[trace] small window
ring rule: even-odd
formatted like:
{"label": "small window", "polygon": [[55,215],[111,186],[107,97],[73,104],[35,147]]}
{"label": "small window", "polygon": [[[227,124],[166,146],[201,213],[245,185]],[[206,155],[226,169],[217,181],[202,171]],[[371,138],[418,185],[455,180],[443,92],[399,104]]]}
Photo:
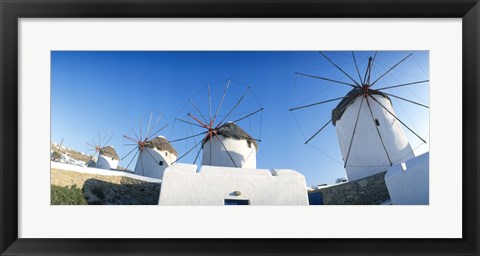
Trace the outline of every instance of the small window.
{"label": "small window", "polygon": [[159,161],[159,165],[162,166],[163,166],[163,161]]}
{"label": "small window", "polygon": [[378,119],[375,119],[375,122],[376,126],[380,126],[380,123]]}
{"label": "small window", "polygon": [[241,199],[225,199],[224,201],[224,205],[250,205],[249,200]]}
{"label": "small window", "polygon": [[165,156],[168,156],[168,152],[165,152]]}

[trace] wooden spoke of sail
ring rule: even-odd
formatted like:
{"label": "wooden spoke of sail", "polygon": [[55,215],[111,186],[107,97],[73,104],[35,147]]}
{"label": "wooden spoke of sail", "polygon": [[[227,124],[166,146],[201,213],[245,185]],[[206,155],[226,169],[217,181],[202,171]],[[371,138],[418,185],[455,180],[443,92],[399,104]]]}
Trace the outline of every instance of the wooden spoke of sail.
{"label": "wooden spoke of sail", "polygon": [[155,136],[157,134],[168,126],[168,124],[165,125],[150,135],[150,137],[146,138],[145,137],[145,142],[149,140]]}
{"label": "wooden spoke of sail", "polygon": [[[228,155],[230,159],[234,165],[236,168],[237,166],[235,162],[227,149],[223,143],[218,137],[219,136],[214,136],[220,143],[224,149],[225,151]],[[210,155],[211,157],[212,153],[210,150]],[[211,161],[210,159],[210,163],[211,165]],[[210,144],[211,146],[211,143]]]}
{"label": "wooden spoke of sail", "polygon": [[194,160],[193,164],[195,164],[197,160],[202,149],[200,148],[197,153]]}
{"label": "wooden spoke of sail", "polygon": [[211,122],[211,127],[215,121],[220,109],[221,109],[221,107],[223,103],[225,97],[230,84],[231,80],[228,80],[227,84],[226,85],[221,99],[218,106],[217,107],[216,111],[213,118]]}
{"label": "wooden spoke of sail", "polygon": [[[140,151],[138,149],[126,167],[127,171],[130,165],[133,161],[137,155]],[[136,149],[135,147],[134,151]],[[122,159],[123,161],[123,158]]]}
{"label": "wooden spoke of sail", "polygon": [[142,119],[140,119],[140,127],[139,131],[140,141],[142,141]]}
{"label": "wooden spoke of sail", "polygon": [[152,117],[153,113],[151,111],[150,116],[147,128],[146,134],[145,138],[146,136],[146,138],[149,137],[150,130],[151,120],[152,122]]}
{"label": "wooden spoke of sail", "polygon": [[189,101],[194,107],[197,112],[202,118],[205,122],[205,124],[208,124],[209,122],[201,112],[199,108],[195,105],[191,99]]}
{"label": "wooden spoke of sail", "polygon": [[204,128],[206,127],[203,125],[201,125],[190,122],[187,121],[179,118],[176,118],[174,119],[188,124]]}
{"label": "wooden spoke of sail", "polygon": [[357,81],[356,81],[341,68],[336,64],[322,52],[320,50],[319,53],[325,58],[333,65],[349,78],[351,80],[355,83],[357,87],[360,87],[360,83],[359,85]]}
{"label": "wooden spoke of sail", "polygon": [[149,150],[144,150],[146,153],[147,151],[147,153],[157,165],[160,165],[158,161],[157,162],[157,158],[156,160],[155,157],[151,154]]}
{"label": "wooden spoke of sail", "polygon": [[95,146],[90,143],[86,143],[86,144],[94,149],[97,147]]}
{"label": "wooden spoke of sail", "polygon": [[261,108],[249,114],[247,114],[247,115],[233,121],[231,122],[235,123],[251,116],[259,112],[264,110],[264,108]]}
{"label": "wooden spoke of sail", "polygon": [[360,73],[356,60],[356,58],[353,51],[352,52],[351,51],[352,55],[354,61],[358,76],[359,76],[359,79],[362,85],[364,82],[361,77]]}
{"label": "wooden spoke of sail", "polygon": [[201,143],[204,141],[202,140],[201,140],[196,144],[184,154],[178,158],[173,162],[172,161],[172,165],[180,160],[188,154]]}
{"label": "wooden spoke of sail", "polygon": [[371,64],[372,58],[373,57],[369,57],[367,67],[365,71],[364,78],[364,82],[367,83],[367,79]]}
{"label": "wooden spoke of sail", "polygon": [[133,128],[131,129],[135,137],[138,141],[140,140],[139,136],[138,136]]}
{"label": "wooden spoke of sail", "polygon": [[139,140],[134,140],[136,139],[130,137],[126,135],[123,135],[123,137],[133,142],[137,143],[138,141]]}
{"label": "wooden spoke of sail", "polygon": [[332,123],[332,119],[331,119],[326,123],[313,135],[303,144],[307,144],[310,141],[322,131],[331,121]]}
{"label": "wooden spoke of sail", "polygon": [[387,150],[380,132],[374,118],[372,109],[371,108],[370,104],[367,96],[366,100],[369,110],[369,111],[371,115],[374,126],[376,129],[378,135],[382,144],[382,145],[387,157],[390,164],[391,166],[392,164],[392,162],[389,155]]}
{"label": "wooden spoke of sail", "polygon": [[212,121],[212,113],[211,98],[211,88],[209,83],[208,86],[208,91],[209,107],[209,122],[206,123],[211,123]]}
{"label": "wooden spoke of sail", "polygon": [[411,53],[408,55],[400,61],[393,66],[379,77],[372,83],[369,85],[372,86],[383,77],[397,66],[403,62],[404,61],[411,56],[412,56],[412,53]]}
{"label": "wooden spoke of sail", "polygon": [[392,86],[384,87],[378,89],[374,89],[378,91],[388,89],[400,87],[411,85],[422,83],[429,82],[429,80],[424,80],[420,81],[414,82],[402,84]]}
{"label": "wooden spoke of sail", "polygon": [[[315,134],[308,139],[305,143],[306,144],[321,132],[329,123],[333,121],[331,118],[327,123],[322,126]],[[343,107],[340,112],[342,112],[351,104],[347,105],[343,106]],[[345,97],[347,97],[346,95]]]}
{"label": "wooden spoke of sail", "polygon": [[250,87],[247,87],[247,88],[240,98],[234,106],[227,114],[218,124],[215,128],[218,128],[226,119],[236,108],[242,101],[247,93],[250,89]]}
{"label": "wooden spoke of sail", "polygon": [[143,177],[144,175],[144,169],[143,160],[142,153],[140,153],[139,156],[141,165],[142,175]]}
{"label": "wooden spoke of sail", "polygon": [[389,96],[403,100],[411,103],[414,104],[427,108],[429,108],[429,107],[420,103],[407,99],[391,94],[383,92],[383,94],[385,94]]}
{"label": "wooden spoke of sail", "polygon": [[111,135],[109,139],[106,141],[102,147],[106,146],[107,144],[108,146],[109,141],[112,139],[113,135]]}
{"label": "wooden spoke of sail", "polygon": [[342,84],[350,86],[354,88],[358,88],[359,87],[353,84],[344,82],[331,79],[323,77],[307,74],[296,72],[295,73],[295,74],[304,76],[318,79],[323,80],[340,84]]}
{"label": "wooden spoke of sail", "polygon": [[342,99],[346,97],[345,95],[345,97],[341,97],[332,99],[319,102],[306,105],[293,108],[289,109],[289,111],[293,111],[296,110],[310,107],[326,103]]}
{"label": "wooden spoke of sail", "polygon": [[374,97],[370,94],[368,95],[374,100],[385,110],[393,117],[397,120],[418,138],[423,142],[425,143],[427,142],[423,139],[416,133],[403,122],[390,111],[384,106]]}
{"label": "wooden spoke of sail", "polygon": [[356,128],[358,123],[359,117],[365,97],[362,97],[362,98],[359,109],[357,115],[353,130],[352,135],[349,146],[347,154],[345,161],[344,168],[347,166],[348,161],[352,146],[354,138],[356,132]]}
{"label": "wooden spoke of sail", "polygon": [[377,51],[376,51],[372,60],[370,64],[368,75],[367,84],[370,84],[371,73],[373,68],[374,63],[377,55]]}
{"label": "wooden spoke of sail", "polygon": [[138,144],[135,145],[138,145],[134,148],[128,153],[123,157],[120,159],[123,160],[134,151],[139,148]]}
{"label": "wooden spoke of sail", "polygon": [[177,139],[170,141],[169,142],[171,143],[180,141],[196,137],[202,135],[206,134],[209,132],[207,131],[205,132],[204,132],[193,135],[178,139]]}

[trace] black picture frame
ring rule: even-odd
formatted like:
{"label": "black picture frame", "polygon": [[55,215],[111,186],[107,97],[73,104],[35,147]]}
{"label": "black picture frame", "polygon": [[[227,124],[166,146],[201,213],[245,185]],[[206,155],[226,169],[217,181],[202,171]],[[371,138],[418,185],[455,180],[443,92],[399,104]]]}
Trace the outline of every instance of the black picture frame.
{"label": "black picture frame", "polygon": [[[114,1],[68,0],[61,1],[55,0],[0,0],[1,42],[0,131],[0,255],[193,255],[197,254],[238,255],[372,255],[418,255],[479,255],[479,160],[478,148],[479,82],[479,67],[480,6],[477,0],[310,0],[263,0],[259,1],[217,0],[145,0],[141,1],[129,0]],[[18,123],[18,18],[46,18],[50,17],[107,17],[112,18],[145,17],[240,17],[244,18],[305,17],[323,17],[416,18],[462,18],[463,70],[462,115],[463,135],[462,179],[463,183],[462,222],[463,238],[459,239],[18,239],[18,232]]]}

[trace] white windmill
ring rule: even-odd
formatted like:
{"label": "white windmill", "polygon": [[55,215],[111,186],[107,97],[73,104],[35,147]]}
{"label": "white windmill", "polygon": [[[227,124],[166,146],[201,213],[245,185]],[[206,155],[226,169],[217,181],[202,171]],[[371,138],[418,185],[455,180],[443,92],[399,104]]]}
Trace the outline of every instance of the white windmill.
{"label": "white windmill", "polygon": [[140,129],[138,134],[132,129],[135,138],[125,135],[123,137],[134,143],[123,144],[135,147],[132,150],[122,158],[122,160],[127,157],[132,153],[136,151],[126,168],[127,170],[137,155],[138,155],[134,171],[135,174],[160,179],[163,177],[164,170],[174,162],[177,158],[177,153],[173,146],[168,141],[164,136],[155,136],[169,125],[166,125],[155,131],[161,116],[159,116],[154,124],[152,124],[152,115],[151,113],[147,129],[144,135],[142,131],[142,123],[140,120]]}
{"label": "white windmill", "polygon": [[[108,146],[109,142],[113,136],[112,134],[107,140],[108,132],[102,133],[104,132],[98,132],[98,138],[94,138],[91,143],[86,143],[90,147],[90,151],[94,151],[87,165],[90,167],[95,167],[97,168],[110,170],[111,169],[116,169],[118,166],[119,158],[117,153],[113,146]],[[96,155],[96,162],[94,159],[94,155]]]}
{"label": "white windmill", "polygon": [[[227,80],[210,84],[204,87],[191,98],[189,100],[190,109],[188,109],[184,119],[177,117],[175,120],[189,125],[190,135],[183,138],[171,141],[172,142],[180,141],[190,139],[189,148],[186,152],[175,161],[178,161],[185,157],[196,148],[197,153],[193,161],[195,164],[202,151],[202,165],[256,169],[256,156],[258,149],[258,142],[260,142],[262,113],[263,109],[254,95],[249,86],[233,80]],[[204,138],[197,142],[195,138],[204,134]],[[255,140],[250,134],[255,133],[260,136]],[[249,127],[248,133],[239,126]],[[196,133],[193,128],[198,129]]]}
{"label": "white windmill", "polygon": [[348,82],[320,76],[301,73],[296,74],[351,87],[351,89],[345,96],[296,107],[289,109],[292,111],[311,107],[340,100],[338,104],[332,111],[331,118],[305,142],[307,144],[331,123],[335,126],[345,169],[349,180],[357,180],[386,170],[391,166],[398,163],[402,163],[415,156],[409,141],[403,131],[402,126],[424,143],[427,142],[409,127],[406,123],[399,119],[393,107],[392,98],[415,104],[428,109],[426,105],[386,92],[384,90],[430,82],[425,80],[394,84],[386,86],[378,87],[378,82],[403,62],[412,56],[411,53],[374,78],[373,69],[376,64],[377,52],[369,58],[363,76],[361,75],[354,52],[351,53],[358,76],[358,81],[353,78],[324,53],[320,52],[323,57],[349,80]]}

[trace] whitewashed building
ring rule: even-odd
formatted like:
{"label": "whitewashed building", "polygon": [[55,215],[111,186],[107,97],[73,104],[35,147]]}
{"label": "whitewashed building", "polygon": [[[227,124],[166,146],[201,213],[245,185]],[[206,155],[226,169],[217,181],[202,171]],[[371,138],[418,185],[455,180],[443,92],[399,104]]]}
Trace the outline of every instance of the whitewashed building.
{"label": "whitewashed building", "polygon": [[242,168],[256,168],[256,155],[258,148],[257,142],[248,134],[237,125],[234,123],[230,122],[224,124],[218,128],[216,136],[212,136],[211,140],[207,135],[202,145],[203,149],[202,165],[219,166]]}
{"label": "whitewashed building", "polygon": [[116,151],[113,146],[107,146],[100,149],[98,158],[96,164],[96,168],[111,170],[109,169],[115,169],[118,167],[119,157]]}
{"label": "whitewashed building", "polygon": [[401,127],[401,123],[392,116],[395,112],[388,96],[378,91],[369,91],[370,96],[366,97],[363,96],[364,92],[364,88],[353,88],[332,112],[332,121],[336,128],[339,142],[348,178],[351,181],[359,179],[385,171],[392,165],[403,162],[414,157],[413,151]]}
{"label": "whitewashed building", "polygon": [[189,164],[175,164],[167,168],[163,174],[162,185],[159,201],[159,205],[308,205],[308,199],[305,176],[293,170],[268,169],[256,169],[256,154],[258,146],[254,139],[234,123],[226,123],[217,129],[215,135],[206,137],[203,142],[203,154],[202,165],[197,172],[197,165]]}
{"label": "whitewashed building", "polygon": [[164,171],[168,167],[177,159],[178,155],[174,147],[170,144],[166,138],[162,136],[158,136],[152,140],[148,141],[142,151],[141,150],[137,159],[136,165],[134,170],[135,174],[158,179],[162,179]]}
{"label": "whitewashed building", "polygon": [[251,169],[213,166],[202,166],[199,172],[197,172],[197,166],[192,164],[175,164],[165,170],[163,178],[159,202],[159,205],[172,205],[176,206],[185,205],[205,205],[209,206],[218,205],[308,205],[308,197],[306,187],[305,176],[293,170],[281,170]]}
{"label": "whitewashed building", "polygon": [[391,167],[387,172],[385,176],[385,182],[393,205],[429,205],[429,154],[428,152],[411,159],[403,163],[397,164]]}

